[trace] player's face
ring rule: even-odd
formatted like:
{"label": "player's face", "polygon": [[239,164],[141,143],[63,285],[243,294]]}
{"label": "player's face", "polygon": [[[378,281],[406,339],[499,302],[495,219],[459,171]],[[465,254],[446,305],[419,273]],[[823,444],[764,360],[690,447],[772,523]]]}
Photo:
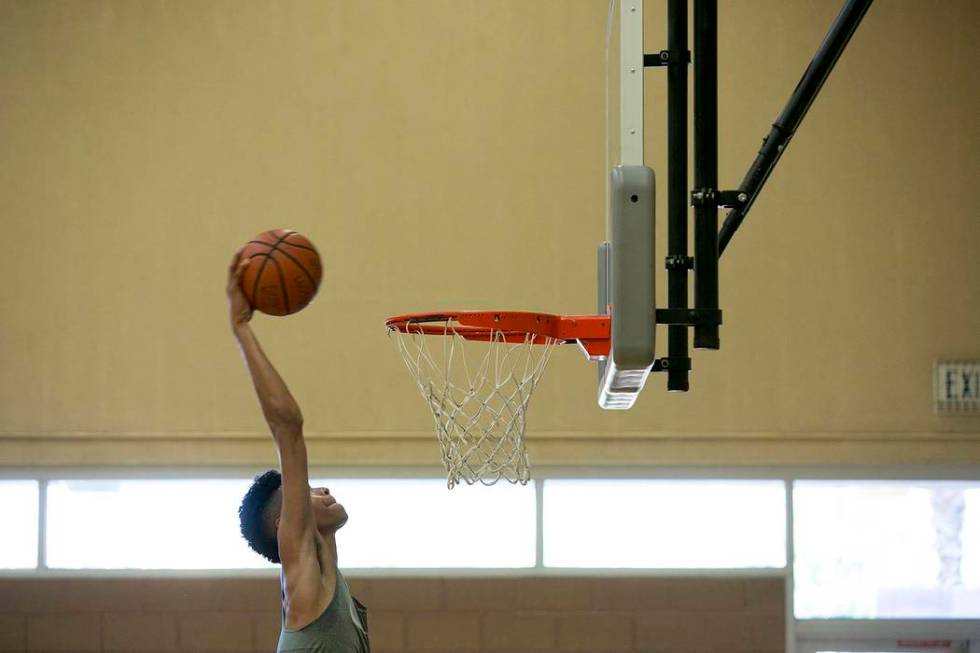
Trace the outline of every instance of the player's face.
{"label": "player's face", "polygon": [[311,507],[317,530],[323,535],[334,533],[346,523],[348,516],[344,506],[338,502],[330,493],[328,488],[321,487],[311,489]]}

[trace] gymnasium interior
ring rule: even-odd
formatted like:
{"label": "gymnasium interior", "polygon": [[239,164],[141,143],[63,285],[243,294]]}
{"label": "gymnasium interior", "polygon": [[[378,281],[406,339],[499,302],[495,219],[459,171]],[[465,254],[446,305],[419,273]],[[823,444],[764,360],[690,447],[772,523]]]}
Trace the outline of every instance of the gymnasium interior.
{"label": "gymnasium interior", "polygon": [[[322,259],[323,281],[312,304],[292,316],[254,315],[251,326],[302,408],[311,484],[327,485],[351,516],[337,536],[340,569],[367,610],[374,653],[980,653],[980,39],[980,4],[972,0],[880,0],[873,2],[719,265],[720,349],[691,351],[690,390],[668,393],[663,373],[653,372],[631,410],[602,410],[596,402],[596,365],[575,345],[557,345],[525,411],[529,482],[448,485],[431,414],[383,322],[391,315],[462,309],[588,315],[597,309],[596,248],[607,237],[607,24],[619,0],[199,0],[0,0],[0,219],[8,242],[0,268],[0,652],[274,652],[282,624],[279,571],[249,550],[239,532],[237,507],[251,479],[279,462],[229,325],[225,279],[230,256],[256,233],[288,227],[310,238]],[[735,187],[841,8],[843,0],[720,0],[717,4],[718,183]],[[644,69],[644,161],[656,173],[657,306],[666,306],[667,118],[665,70]],[[622,0],[642,4],[645,52],[666,48],[666,0]],[[657,326],[657,354],[667,350],[666,327]]]}

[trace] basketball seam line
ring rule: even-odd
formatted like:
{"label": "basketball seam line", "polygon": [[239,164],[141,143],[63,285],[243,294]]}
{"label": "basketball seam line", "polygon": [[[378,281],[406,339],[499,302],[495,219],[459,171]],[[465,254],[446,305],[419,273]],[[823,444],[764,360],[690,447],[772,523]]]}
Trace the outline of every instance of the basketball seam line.
{"label": "basketball seam line", "polygon": [[[252,298],[257,304],[258,297],[257,292],[262,273],[268,261],[271,257],[270,252],[265,253],[265,258],[256,274],[255,281],[253,285]],[[273,244],[273,249],[276,249],[276,245],[294,232],[290,232],[278,238],[273,231],[268,232],[278,239],[274,246]],[[280,281],[282,281],[282,275],[280,269]],[[288,299],[284,299],[288,304]]]}
{"label": "basketball seam line", "polygon": [[270,252],[267,258],[272,261],[276,268],[279,276],[280,286],[283,298],[285,314],[290,314],[290,309],[287,289],[286,287],[284,274],[281,265],[276,259],[272,257]]}
{"label": "basketball seam line", "polygon": [[[288,245],[309,251],[316,252],[315,248],[300,244],[295,243],[288,241],[288,237],[287,235],[287,239],[282,241],[284,244]],[[295,235],[296,232],[289,234],[290,235]]]}
{"label": "basketball seam line", "polygon": [[[306,268],[303,263],[284,250],[274,247],[273,251],[277,251],[286,257],[294,263],[301,269],[308,278],[314,288],[316,289],[317,283],[310,272]],[[271,256],[272,251],[266,254]]]}

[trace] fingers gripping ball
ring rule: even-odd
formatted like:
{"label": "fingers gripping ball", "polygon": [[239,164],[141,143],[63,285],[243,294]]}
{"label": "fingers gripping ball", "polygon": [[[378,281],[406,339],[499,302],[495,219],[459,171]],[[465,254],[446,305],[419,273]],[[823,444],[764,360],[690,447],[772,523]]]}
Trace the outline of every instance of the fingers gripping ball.
{"label": "fingers gripping ball", "polygon": [[280,316],[293,314],[307,306],[317,293],[322,277],[321,261],[317,251],[309,240],[295,231],[282,229],[261,233],[247,243],[241,254],[241,260],[249,261],[241,275],[240,282],[242,290],[252,307],[257,310],[270,315]]}

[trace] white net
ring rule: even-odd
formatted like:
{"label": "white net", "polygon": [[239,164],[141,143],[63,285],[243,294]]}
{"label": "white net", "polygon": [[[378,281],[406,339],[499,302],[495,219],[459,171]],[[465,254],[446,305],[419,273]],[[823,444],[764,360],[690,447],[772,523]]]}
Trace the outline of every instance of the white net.
{"label": "white net", "polygon": [[502,331],[492,331],[487,340],[471,341],[462,337],[448,320],[437,324],[443,335],[432,335],[432,322],[427,324],[428,336],[410,326],[405,332],[394,329],[388,330],[433,416],[450,489],[461,481],[490,485],[501,479],[524,484],[531,478],[524,438],[527,407],[532,394],[546,367],[557,340],[546,337],[543,344],[533,344],[535,334],[527,334],[520,342],[507,342]]}

